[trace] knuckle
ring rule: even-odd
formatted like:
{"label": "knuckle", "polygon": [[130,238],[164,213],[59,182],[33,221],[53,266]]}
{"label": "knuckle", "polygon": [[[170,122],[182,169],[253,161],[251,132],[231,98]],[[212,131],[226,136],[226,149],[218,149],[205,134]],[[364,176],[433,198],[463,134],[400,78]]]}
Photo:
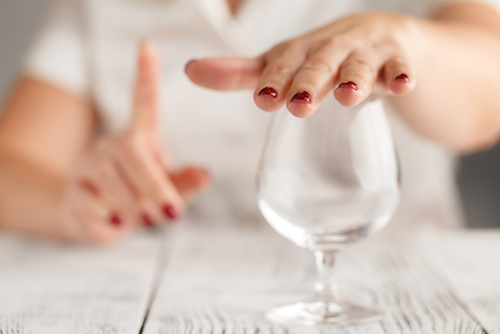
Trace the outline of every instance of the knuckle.
{"label": "knuckle", "polygon": [[351,38],[345,34],[336,34],[325,39],[324,42],[324,48],[330,49],[334,48],[338,48],[345,47],[349,42],[352,38],[351,36]]}
{"label": "knuckle", "polygon": [[304,43],[299,39],[296,39],[292,40],[284,41],[276,46],[271,50],[271,54],[279,55],[280,56],[287,55],[295,53],[304,49]]}
{"label": "knuckle", "polygon": [[309,60],[303,65],[303,69],[308,71],[321,72],[326,72],[330,73],[334,72],[333,68],[325,61],[321,59],[316,59],[314,58]]}
{"label": "knuckle", "polygon": [[280,76],[290,74],[293,72],[291,64],[287,62],[279,60],[278,60],[269,64],[266,69],[266,74],[270,76],[276,76],[274,75]]}
{"label": "knuckle", "polygon": [[301,39],[293,39],[295,40],[288,41],[285,46],[284,50],[284,54],[296,54],[297,52],[301,52],[305,50],[305,41],[304,41]]}
{"label": "knuckle", "polygon": [[374,66],[370,62],[365,59],[361,58],[355,58],[357,59],[352,59],[347,61],[343,66],[344,69],[351,71],[359,72],[368,73],[372,74],[376,72]]}
{"label": "knuckle", "polygon": [[108,178],[111,172],[111,167],[107,160],[103,159],[97,161],[94,168],[95,170],[96,177],[100,179],[104,179]]}
{"label": "knuckle", "polygon": [[107,150],[109,146],[109,142],[107,139],[101,138],[95,142],[94,147],[97,152],[103,152],[107,151]]}
{"label": "knuckle", "polygon": [[152,179],[150,179],[148,183],[148,188],[150,193],[155,199],[160,200],[164,200],[167,198],[171,198],[172,196],[172,192],[170,188],[166,182],[159,182]]}
{"label": "knuckle", "polygon": [[143,140],[140,134],[136,132],[132,132],[124,137],[120,142],[119,147],[119,152],[127,159],[137,159],[140,154],[143,150],[144,145],[143,144]]}

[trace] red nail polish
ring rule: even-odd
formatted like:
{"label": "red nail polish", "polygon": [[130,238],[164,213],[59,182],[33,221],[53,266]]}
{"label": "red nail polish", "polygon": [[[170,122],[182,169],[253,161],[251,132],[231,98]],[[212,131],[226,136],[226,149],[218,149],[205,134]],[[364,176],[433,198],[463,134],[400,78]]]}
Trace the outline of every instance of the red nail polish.
{"label": "red nail polish", "polygon": [[347,82],[342,83],[337,87],[339,88],[346,87],[351,88],[356,91],[358,90],[358,88],[357,84],[351,81],[347,81]]}
{"label": "red nail polish", "polygon": [[405,73],[401,73],[397,75],[394,80],[397,82],[401,82],[408,83],[409,81],[409,77]]}
{"label": "red nail polish", "polygon": [[260,90],[258,95],[260,96],[265,95],[269,95],[275,98],[278,96],[277,92],[274,88],[270,87],[264,87],[264,88]]}
{"label": "red nail polish", "polygon": [[312,98],[310,94],[306,91],[302,91],[297,93],[292,97],[291,102],[299,101],[304,102],[306,102],[310,104],[312,102]]}
{"label": "red nail polish", "polygon": [[186,63],[184,70],[185,70],[185,73],[187,73],[187,69],[189,65],[197,61],[198,60],[193,59]]}
{"label": "red nail polish", "polygon": [[144,226],[151,227],[155,225],[153,220],[151,216],[148,213],[144,212],[143,214],[142,212],[141,218],[143,222]]}
{"label": "red nail polish", "polygon": [[120,226],[122,223],[122,219],[116,213],[112,213],[110,216],[109,220],[112,225],[116,226]]}
{"label": "red nail polish", "polygon": [[165,204],[163,207],[163,212],[166,217],[172,220],[175,220],[178,216],[178,215],[175,209],[172,205],[168,204]]}

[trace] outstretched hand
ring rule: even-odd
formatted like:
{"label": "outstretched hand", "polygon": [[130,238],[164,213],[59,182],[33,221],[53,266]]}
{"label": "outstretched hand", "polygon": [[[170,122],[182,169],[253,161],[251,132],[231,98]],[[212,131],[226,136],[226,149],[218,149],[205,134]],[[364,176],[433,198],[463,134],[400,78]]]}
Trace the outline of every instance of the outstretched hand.
{"label": "outstretched hand", "polygon": [[186,72],[192,82],[204,87],[219,90],[253,89],[255,104],[263,110],[271,112],[280,109],[285,105],[292,114],[298,117],[306,117],[312,114],[332,91],[339,103],[345,106],[355,106],[373,93],[381,95],[394,94],[406,94],[415,87],[417,76],[417,52],[421,40],[415,19],[399,15],[378,13],[363,13],[344,18],[314,32],[280,44],[257,58],[209,58],[189,62],[186,67]]}

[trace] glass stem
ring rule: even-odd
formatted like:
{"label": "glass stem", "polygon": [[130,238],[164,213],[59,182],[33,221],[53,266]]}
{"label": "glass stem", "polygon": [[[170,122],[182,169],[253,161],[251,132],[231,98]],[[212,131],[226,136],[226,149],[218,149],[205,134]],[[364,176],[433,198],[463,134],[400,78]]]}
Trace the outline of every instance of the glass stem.
{"label": "glass stem", "polygon": [[334,272],[338,251],[325,251],[315,250],[314,254],[316,258],[316,263],[317,267],[318,277],[317,281],[315,285],[315,296],[319,301],[330,302],[335,302],[340,300],[338,286],[334,278]]}

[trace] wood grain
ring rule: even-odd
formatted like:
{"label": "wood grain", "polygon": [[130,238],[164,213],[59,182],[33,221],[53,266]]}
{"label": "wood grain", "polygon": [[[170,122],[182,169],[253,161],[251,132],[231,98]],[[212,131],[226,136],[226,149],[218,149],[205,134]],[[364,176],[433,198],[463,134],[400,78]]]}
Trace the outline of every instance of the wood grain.
{"label": "wood grain", "polygon": [[500,334],[500,230],[483,230],[474,232],[458,232],[451,234],[432,235],[421,237],[422,242],[428,246],[428,257],[434,260],[438,269],[449,279],[450,285],[454,287],[454,292],[484,328],[488,334]]}
{"label": "wood grain", "polygon": [[295,301],[309,294],[315,272],[312,255],[307,251],[298,248],[271,231],[202,231],[189,231],[179,236],[175,250],[159,291],[156,297],[144,330],[144,334],[170,333],[387,333],[485,333],[482,325],[464,304],[446,275],[450,275],[435,267],[436,263],[427,258],[428,252],[410,236],[379,236],[353,247],[344,254],[339,263],[339,281],[345,285],[357,281],[375,293],[378,305],[387,312],[385,319],[372,325],[346,328],[289,328],[271,323],[264,318],[264,311],[273,306]]}
{"label": "wood grain", "polygon": [[0,334],[27,333],[83,333],[87,334],[126,333],[137,334],[142,324],[156,268],[161,238],[158,235],[139,233],[111,247],[102,247],[55,244],[50,242],[5,235],[0,235]]}
{"label": "wood grain", "polygon": [[[366,292],[375,304],[386,312],[385,318],[379,322],[357,327],[290,328],[267,321],[264,312],[274,306],[296,301],[309,295],[316,274],[312,254],[292,244],[267,227],[259,230],[228,230],[182,229],[176,233],[169,231],[165,235],[140,233],[112,247],[70,246],[0,234],[0,334],[27,333],[58,333],[209,334],[278,334],[282,333],[365,334],[455,333],[500,334],[500,231],[480,233],[463,232],[425,233],[418,235],[398,235],[383,233],[347,249],[341,257],[338,266],[338,281],[352,293]],[[156,291],[155,279],[160,281]]]}

